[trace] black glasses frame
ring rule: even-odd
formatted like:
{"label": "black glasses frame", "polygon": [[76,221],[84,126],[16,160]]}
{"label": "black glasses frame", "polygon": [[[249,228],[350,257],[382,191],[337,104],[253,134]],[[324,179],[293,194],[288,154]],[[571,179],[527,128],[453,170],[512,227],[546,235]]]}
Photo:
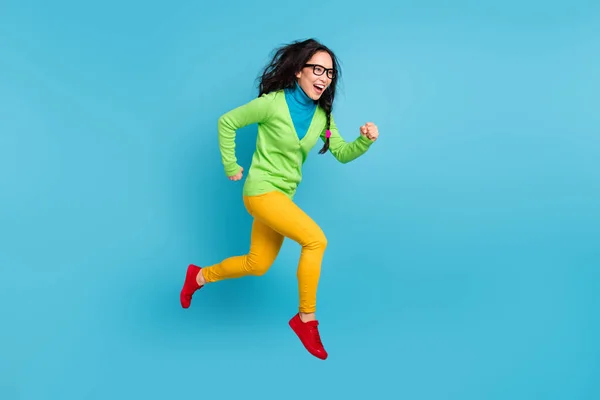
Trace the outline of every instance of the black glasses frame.
{"label": "black glasses frame", "polygon": [[[325,74],[323,73],[327,73],[327,77],[330,79],[334,79],[335,75],[335,70],[332,68],[330,69],[318,64],[305,64],[306,67],[312,67],[313,69],[313,73],[318,76]],[[319,68],[323,70],[323,72],[319,73],[317,72]]]}

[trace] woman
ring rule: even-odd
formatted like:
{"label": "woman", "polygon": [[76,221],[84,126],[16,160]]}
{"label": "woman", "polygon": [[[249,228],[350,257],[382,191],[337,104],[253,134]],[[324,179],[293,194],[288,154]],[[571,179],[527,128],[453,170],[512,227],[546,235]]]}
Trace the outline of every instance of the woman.
{"label": "woman", "polygon": [[258,124],[257,144],[243,189],[244,205],[253,219],[250,247],[248,254],[228,258],[215,265],[202,268],[193,264],[189,265],[180,297],[182,307],[189,308],[194,292],[208,283],[250,275],[260,276],[266,273],[276,258],[286,236],[302,246],[297,272],[299,299],[299,310],[288,323],[310,354],[325,360],[327,355],[320,338],[316,315],[316,296],[322,260],[327,243],[326,237],[318,225],[292,201],[302,177],[302,165],[320,137],[325,142],[320,154],[330,151],[337,160],[345,164],[364,154],[378,137],[378,127],[371,122],[360,127],[360,133],[354,141],[348,143],[340,136],[331,113],[340,71],[335,55],[330,49],[313,39],[291,43],[277,50],[272,60],[262,74],[257,98],[222,115],[218,121],[218,137],[225,174],[232,181],[242,180],[244,169],[237,163],[234,140],[237,130],[254,123]]}

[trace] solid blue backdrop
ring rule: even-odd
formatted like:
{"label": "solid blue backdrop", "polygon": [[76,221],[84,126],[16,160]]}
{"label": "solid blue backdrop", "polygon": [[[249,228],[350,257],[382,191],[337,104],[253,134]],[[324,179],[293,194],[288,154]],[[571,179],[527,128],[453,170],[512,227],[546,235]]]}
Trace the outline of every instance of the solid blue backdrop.
{"label": "solid blue backdrop", "polygon": [[[159,399],[201,398],[322,399],[369,398],[491,400],[599,399],[600,157],[600,3],[500,2],[486,6],[474,1],[352,4],[334,0],[327,2],[274,2],[110,1],[94,4],[72,1],[4,1],[0,13],[0,398],[8,400]],[[330,357],[325,363],[307,354],[286,323],[297,309],[296,266],[300,247],[288,240],[268,275],[223,282],[201,290],[188,310],[181,309],[178,296],[187,263],[210,264],[248,250],[251,221],[241,202],[241,184],[226,180],[218,152],[216,124],[219,115],[256,97],[256,79],[272,49],[293,40],[316,36],[337,52],[344,71],[335,116],[344,138],[355,139],[361,124],[371,120],[379,125],[381,138],[362,159],[343,165],[313,149],[296,201],[322,226],[329,239],[318,296],[318,318]],[[247,171],[257,131],[255,126],[239,130],[238,156]]]}

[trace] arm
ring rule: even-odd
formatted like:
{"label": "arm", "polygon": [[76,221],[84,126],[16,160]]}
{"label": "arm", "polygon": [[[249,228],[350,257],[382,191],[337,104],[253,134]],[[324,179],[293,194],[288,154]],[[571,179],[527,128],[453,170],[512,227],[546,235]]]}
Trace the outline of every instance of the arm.
{"label": "arm", "polygon": [[[347,163],[357,158],[365,153],[374,142],[362,135],[359,135],[353,142],[346,142],[344,138],[340,134],[334,121],[333,114],[330,121],[330,131],[331,133],[329,150],[338,161],[342,163]],[[321,135],[321,139],[325,142],[326,138],[325,128]]]}
{"label": "arm", "polygon": [[235,155],[235,138],[237,130],[246,126],[256,123],[263,123],[267,121],[270,116],[272,96],[267,94],[253,100],[226,113],[221,116],[218,121],[218,138],[222,161],[225,171],[225,173],[228,177],[236,175],[242,168],[237,164],[237,159]]}

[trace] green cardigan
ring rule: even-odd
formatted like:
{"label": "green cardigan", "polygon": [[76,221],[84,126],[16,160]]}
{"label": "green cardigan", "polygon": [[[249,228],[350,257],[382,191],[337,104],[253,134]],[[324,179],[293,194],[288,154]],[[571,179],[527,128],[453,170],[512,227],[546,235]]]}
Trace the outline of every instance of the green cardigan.
{"label": "green cardigan", "polygon": [[[317,107],[308,131],[301,141],[297,136],[287,104],[283,90],[263,95],[222,115],[218,121],[218,138],[225,173],[228,177],[236,175],[240,170],[235,153],[235,136],[238,129],[255,123],[259,124],[256,147],[243,189],[243,194],[247,196],[259,195],[277,190],[285,194],[292,199],[302,179],[302,165],[319,138],[325,142],[326,124],[326,113],[321,107]],[[340,136],[332,114],[330,122],[330,151],[337,160],[343,163],[350,162],[365,153],[373,142],[360,134],[353,142],[347,142]]]}

